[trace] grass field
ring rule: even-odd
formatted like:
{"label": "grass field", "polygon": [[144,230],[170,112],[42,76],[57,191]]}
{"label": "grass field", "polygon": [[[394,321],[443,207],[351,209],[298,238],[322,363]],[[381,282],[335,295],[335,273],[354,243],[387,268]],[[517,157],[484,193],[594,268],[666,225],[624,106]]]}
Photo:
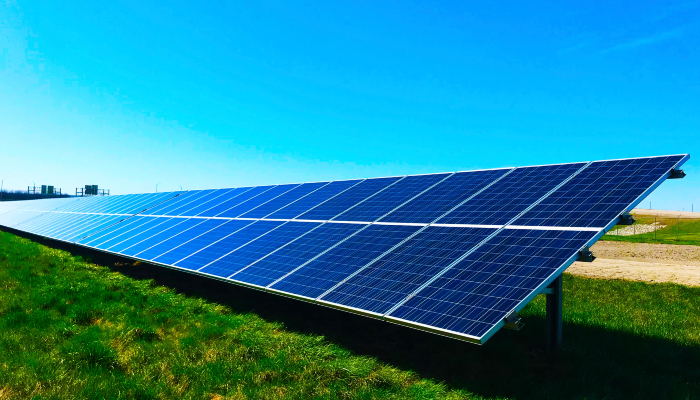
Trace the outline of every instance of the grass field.
{"label": "grass field", "polygon": [[622,236],[616,235],[616,231],[626,228],[623,226],[616,226],[607,234],[603,236],[601,240],[646,243],[680,244],[689,245],[700,245],[700,220],[683,218],[678,219],[672,218],[641,216],[635,216],[637,224],[644,225],[658,223],[666,226],[665,228],[652,232],[639,234],[628,236]]}
{"label": "grass field", "polygon": [[501,331],[482,347],[333,310],[144,264],[120,264],[123,260],[100,260],[109,268],[90,263],[77,255],[0,231],[0,399],[136,398],[233,399],[317,398],[322,399],[434,399],[510,398],[577,399],[700,399],[700,289],[671,284],[652,284],[584,279],[565,275],[564,328],[565,348],[550,356],[541,351],[544,340],[544,298],[538,298],[521,313],[526,326],[519,332]]}

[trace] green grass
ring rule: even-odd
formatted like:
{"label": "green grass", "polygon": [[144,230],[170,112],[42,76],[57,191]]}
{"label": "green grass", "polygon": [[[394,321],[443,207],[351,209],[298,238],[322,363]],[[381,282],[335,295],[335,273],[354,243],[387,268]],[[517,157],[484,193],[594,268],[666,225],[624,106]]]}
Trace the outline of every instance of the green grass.
{"label": "green grass", "polygon": [[[89,262],[66,251],[55,249],[0,231],[0,399],[176,398],[191,399],[345,399],[401,399],[544,398],[555,399],[700,398],[700,289],[671,284],[652,284],[585,279],[565,275],[564,348],[552,356],[541,351],[544,335],[544,300],[541,295],[521,313],[526,326],[520,332],[502,331],[482,347],[292,300],[273,300],[267,307],[262,299],[282,299],[273,295],[254,292],[223,283],[216,287],[221,298],[233,298],[228,306],[178,293],[151,280],[135,279]],[[198,279],[172,271],[183,284]],[[148,273],[150,266],[132,264],[131,270]],[[260,315],[281,315],[264,319],[248,311],[253,307]],[[255,304],[237,303],[236,293]]]}
{"label": "green grass", "polygon": [[640,243],[656,243],[671,244],[694,245],[700,245],[700,220],[696,219],[679,219],[662,217],[634,216],[638,224],[650,224],[657,222],[667,226],[666,228],[660,229],[655,232],[625,236],[619,236],[615,234],[617,230],[625,228],[624,226],[616,226],[609,232],[600,239],[600,240]]}

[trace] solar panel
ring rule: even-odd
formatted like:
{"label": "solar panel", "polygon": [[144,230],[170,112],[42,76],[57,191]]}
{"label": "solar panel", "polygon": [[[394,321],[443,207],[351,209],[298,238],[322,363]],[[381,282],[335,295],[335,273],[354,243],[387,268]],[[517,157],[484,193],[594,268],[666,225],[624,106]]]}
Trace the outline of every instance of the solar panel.
{"label": "solar panel", "polygon": [[553,165],[546,166],[517,168],[497,182],[441,218],[436,222],[444,224],[462,224],[501,225],[506,223],[536,201],[570,177],[587,164],[581,163]]}
{"label": "solar panel", "polygon": [[548,278],[554,275],[567,260],[573,262],[578,251],[600,232],[592,231],[509,230],[505,229],[440,275],[436,275],[426,284],[411,294],[410,298],[398,304],[387,313],[387,318],[430,326],[444,331],[464,334],[476,340],[480,339],[510,311],[514,309]]}
{"label": "solar panel", "polygon": [[203,268],[234,250],[277,228],[285,222],[277,221],[248,221],[234,221],[239,224],[227,224],[221,227],[227,230],[231,230],[231,233],[218,241],[206,244],[204,247],[195,251],[190,255],[173,264],[182,268],[193,270],[199,270]]}
{"label": "solar panel", "polygon": [[322,254],[335,245],[367,226],[363,224],[346,224],[326,223],[303,235],[301,235],[293,241],[279,248],[247,267],[229,277],[232,280],[257,286],[266,287],[294,271],[318,255]]}
{"label": "solar panel", "polygon": [[481,344],[505,325],[505,318],[523,307],[559,276],[578,256],[579,252],[592,244],[690,157],[686,155],[656,157],[341,181],[82,198],[38,200],[0,204],[0,225],[18,230],[261,289]]}
{"label": "solar panel", "polygon": [[401,177],[384,178],[367,179],[329,199],[297,217],[297,219],[316,220],[329,220],[346,211],[369,198],[375,195],[401,179]]}
{"label": "solar panel", "polygon": [[384,313],[458,258],[468,250],[494,232],[493,228],[434,227],[430,226],[365,268],[340,285],[327,295],[319,298],[326,302],[339,304],[380,314]]}
{"label": "solar panel", "polygon": [[684,156],[670,156],[654,158],[618,160],[594,162],[561,188],[516,221],[514,224],[528,226],[562,226],[603,227],[623,211],[631,210],[642,200],[641,196],[648,190],[660,184],[666,173],[682,160]]}

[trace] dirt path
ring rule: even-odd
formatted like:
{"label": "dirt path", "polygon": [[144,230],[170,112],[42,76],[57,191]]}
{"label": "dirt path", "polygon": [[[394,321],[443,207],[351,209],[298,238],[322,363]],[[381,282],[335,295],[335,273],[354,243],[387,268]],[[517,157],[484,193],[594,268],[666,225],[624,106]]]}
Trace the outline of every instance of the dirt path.
{"label": "dirt path", "polygon": [[577,262],[567,269],[568,273],[589,277],[609,279],[624,279],[651,282],[670,282],[693,286],[700,286],[700,246],[613,242],[600,241],[591,248],[597,259],[591,263],[583,263]]}
{"label": "dirt path", "polygon": [[659,210],[649,209],[642,209],[636,208],[631,211],[631,214],[646,216],[672,217],[680,216],[682,218],[700,218],[700,212],[680,211]]}

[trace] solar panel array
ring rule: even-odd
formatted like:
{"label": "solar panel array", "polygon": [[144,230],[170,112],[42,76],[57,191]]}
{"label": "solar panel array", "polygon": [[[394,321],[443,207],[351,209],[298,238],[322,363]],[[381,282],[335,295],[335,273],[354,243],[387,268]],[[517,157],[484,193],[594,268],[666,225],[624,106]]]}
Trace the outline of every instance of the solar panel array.
{"label": "solar panel array", "polygon": [[346,310],[482,344],[504,325],[503,319],[513,310],[519,311],[576,259],[579,251],[596,240],[615,224],[621,214],[629,211],[690,157],[681,155],[355,180],[113,196],[0,203],[0,225],[42,236]]}

